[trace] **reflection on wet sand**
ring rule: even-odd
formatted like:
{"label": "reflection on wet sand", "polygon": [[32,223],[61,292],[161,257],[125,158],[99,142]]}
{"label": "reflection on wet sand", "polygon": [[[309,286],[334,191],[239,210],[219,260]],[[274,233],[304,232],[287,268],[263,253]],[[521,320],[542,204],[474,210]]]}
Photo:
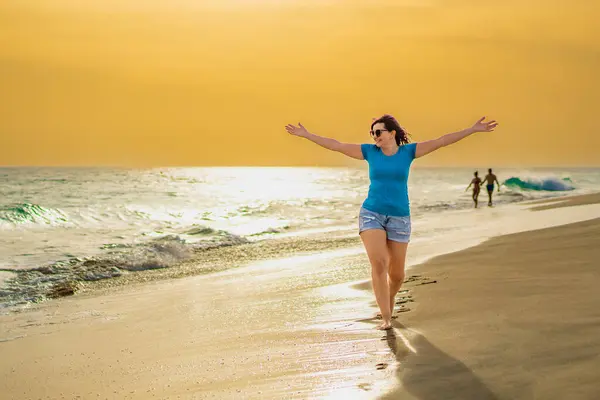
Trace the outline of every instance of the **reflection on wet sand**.
{"label": "reflection on wet sand", "polygon": [[457,399],[466,400],[470,399],[485,400],[499,399],[464,363],[441,350],[428,341],[426,337],[416,331],[406,327],[397,321],[393,321],[394,329],[386,330],[386,341],[398,364],[396,376],[400,383],[400,387],[381,397],[381,399],[393,399],[414,398],[422,400]]}

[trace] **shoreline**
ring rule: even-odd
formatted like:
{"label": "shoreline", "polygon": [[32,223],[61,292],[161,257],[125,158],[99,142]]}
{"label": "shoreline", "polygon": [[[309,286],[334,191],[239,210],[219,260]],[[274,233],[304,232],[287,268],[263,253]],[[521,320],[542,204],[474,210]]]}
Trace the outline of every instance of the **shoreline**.
{"label": "shoreline", "polygon": [[[128,270],[117,268],[101,259],[85,261],[82,265],[68,266],[45,266],[27,269],[5,269],[0,272],[3,285],[0,289],[0,295],[4,295],[6,301],[13,302],[13,305],[4,306],[4,310],[24,305],[20,297],[25,296],[30,299],[37,299],[33,304],[58,298],[86,293],[103,293],[112,288],[148,282],[168,280],[213,273],[264,259],[276,259],[283,253],[292,255],[332,249],[362,248],[359,236],[348,236],[347,230],[334,233],[325,233],[298,241],[293,237],[283,237],[245,243],[233,243],[233,245],[196,250],[190,258],[167,266]],[[597,203],[600,198],[600,193],[581,195],[567,196],[521,203],[532,210],[545,210],[550,208]]]}
{"label": "shoreline", "polygon": [[[69,271],[67,276],[59,281],[54,280],[51,266],[17,270],[0,270],[0,274],[5,274],[7,285],[0,290],[11,291],[34,291],[30,296],[39,296],[43,301],[26,302],[29,304],[41,304],[58,298],[75,296],[101,294],[116,288],[209,274],[243,266],[253,262],[278,258],[284,250],[288,255],[303,254],[332,249],[348,249],[360,246],[360,238],[331,235],[321,235],[298,243],[292,238],[284,238],[244,243],[199,250],[193,253],[190,258],[165,267],[134,271],[120,270],[115,272],[115,268],[103,262],[90,262],[91,266],[77,271]],[[18,304],[8,306],[8,309],[24,306],[23,301]],[[63,274],[63,268],[56,268],[56,274]],[[41,287],[40,282],[49,282],[48,287]],[[84,276],[89,274],[94,276],[90,279]],[[28,283],[35,282],[34,286]]]}
{"label": "shoreline", "polygon": [[533,211],[540,211],[559,208],[594,204],[600,203],[600,193],[590,193],[592,194],[579,195],[567,196],[541,200],[531,202],[527,203],[535,206],[530,209]]}
{"label": "shoreline", "polygon": [[[576,320],[577,297],[560,298],[560,280],[553,280],[548,288],[540,284],[538,275],[530,279],[516,271],[501,284],[488,288],[481,283],[498,278],[499,273],[480,260],[501,260],[500,270],[522,259],[509,247],[532,243],[549,232],[558,237],[571,228],[571,249],[577,249],[600,234],[599,220],[590,221],[495,237],[473,247],[437,256],[408,271],[409,279],[396,301],[408,311],[397,313],[394,331],[384,333],[374,330],[376,307],[371,293],[334,280],[340,274],[348,282],[357,282],[369,274],[366,255],[340,251],[334,258],[329,252],[296,253],[284,258],[263,259],[209,274],[112,287],[41,304],[20,312],[0,316],[1,335],[0,390],[15,399],[51,396],[140,398],[212,398],[236,399],[241,396],[265,398],[318,398],[337,397],[407,399],[437,398],[440,392],[462,390],[460,398],[496,399],[499,393],[511,393],[507,398],[531,398],[533,381],[538,386],[534,370],[548,371],[553,356],[544,350],[555,352],[571,340],[573,325],[560,326],[560,341],[536,347],[537,337],[527,332],[542,318],[528,323],[522,310],[524,296],[528,310],[548,299],[549,315],[568,316],[579,328],[591,332],[591,318]],[[592,277],[579,281],[567,271],[563,277],[566,283],[596,290]],[[535,347],[545,364],[528,364],[517,357]],[[559,373],[570,351],[585,359],[585,347],[570,347],[552,373]],[[511,292],[510,286],[524,277],[533,291]],[[555,264],[565,250],[553,245],[547,265]],[[579,214],[556,210],[563,220],[596,209],[586,205]],[[569,369],[569,377],[581,376],[587,386],[594,388],[587,375]],[[544,213],[531,213],[531,221],[547,220]],[[599,230],[581,231],[582,224],[597,224]],[[556,334],[551,322],[545,321],[546,334]],[[581,251],[575,253],[584,264],[590,258]],[[540,262],[540,252],[522,262]],[[497,360],[508,353],[513,357],[503,364]],[[517,365],[529,365],[527,370],[513,368]],[[576,343],[589,343],[589,335]],[[595,296],[585,291],[593,303]],[[521,346],[510,351],[515,342]],[[585,233],[583,241],[577,233]]]}

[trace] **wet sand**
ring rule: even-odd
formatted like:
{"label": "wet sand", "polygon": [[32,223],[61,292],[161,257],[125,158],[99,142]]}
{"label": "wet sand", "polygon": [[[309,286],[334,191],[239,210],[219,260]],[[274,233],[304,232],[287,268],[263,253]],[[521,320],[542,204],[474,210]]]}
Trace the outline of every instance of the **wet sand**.
{"label": "wet sand", "polygon": [[498,237],[475,247],[433,259],[410,270],[393,331],[375,331],[374,301],[367,284],[340,284],[340,275],[345,282],[363,280],[370,273],[365,255],[353,249],[293,255],[289,257],[251,262],[246,266],[205,275],[107,289],[106,294],[87,293],[42,304],[25,311],[0,316],[0,393],[10,399],[99,398],[141,399],[158,398],[261,398],[510,399],[593,399],[600,390],[596,380],[600,364],[600,313],[596,310],[600,300],[598,265],[599,256],[600,218],[585,222]]}
{"label": "wet sand", "polygon": [[87,295],[58,299],[19,313],[0,316],[0,393],[7,393],[11,399],[52,398],[101,398],[105,399],[198,398],[238,399],[243,398],[317,398],[345,396],[347,392],[369,395],[376,392],[386,393],[393,384],[390,371],[376,369],[375,365],[388,359],[390,354],[375,326],[377,321],[369,316],[370,293],[335,284],[335,274],[343,274],[351,280],[363,279],[367,272],[364,255],[341,249],[336,253],[315,253],[253,263],[247,266],[202,276],[116,288],[108,295]]}

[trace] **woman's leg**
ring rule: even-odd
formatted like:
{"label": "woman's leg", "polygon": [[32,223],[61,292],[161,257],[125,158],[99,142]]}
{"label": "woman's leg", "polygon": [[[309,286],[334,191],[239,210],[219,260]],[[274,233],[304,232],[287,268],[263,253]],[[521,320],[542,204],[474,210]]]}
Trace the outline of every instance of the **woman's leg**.
{"label": "woman's leg", "polygon": [[389,276],[389,280],[390,312],[393,313],[395,298],[403,283],[405,278],[405,263],[408,245],[408,243],[405,243],[388,240],[387,243],[388,251],[390,255],[390,263],[388,272]]}
{"label": "woman's leg", "polygon": [[391,313],[389,300],[388,269],[390,258],[386,243],[387,239],[387,235],[385,231],[380,229],[369,229],[359,233],[368,255],[372,269],[372,284],[377,304],[380,309],[383,321],[377,329],[387,329],[391,328]]}

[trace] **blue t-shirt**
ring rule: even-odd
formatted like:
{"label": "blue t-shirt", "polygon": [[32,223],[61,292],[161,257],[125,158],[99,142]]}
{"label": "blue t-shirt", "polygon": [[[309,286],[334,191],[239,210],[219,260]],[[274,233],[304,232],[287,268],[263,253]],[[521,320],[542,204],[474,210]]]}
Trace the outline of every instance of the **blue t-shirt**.
{"label": "blue t-shirt", "polygon": [[386,156],[379,147],[373,144],[362,144],[361,148],[364,159],[369,163],[369,171],[370,185],[368,195],[363,204],[363,208],[383,215],[394,216],[410,216],[410,209],[407,184],[410,166],[415,157],[416,147],[416,143],[410,143],[399,147],[397,153],[391,156]]}

